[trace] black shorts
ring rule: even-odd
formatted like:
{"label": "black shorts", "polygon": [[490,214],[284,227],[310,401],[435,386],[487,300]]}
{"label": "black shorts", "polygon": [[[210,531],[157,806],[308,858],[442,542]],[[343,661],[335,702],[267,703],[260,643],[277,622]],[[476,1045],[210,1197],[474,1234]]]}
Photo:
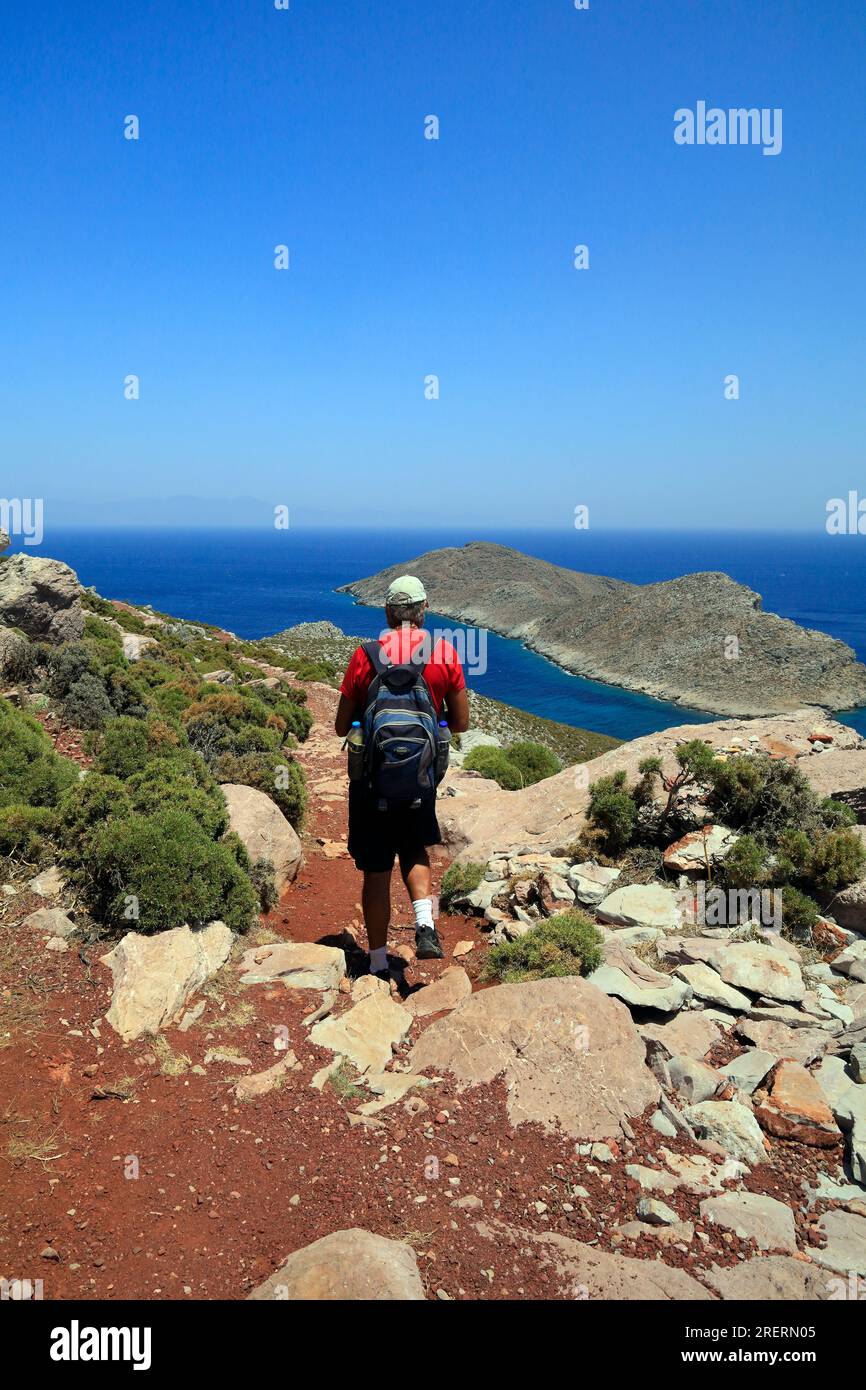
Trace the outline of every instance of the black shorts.
{"label": "black shorts", "polygon": [[431,797],[415,809],[402,809],[380,810],[367,789],[361,782],[349,783],[349,821],[348,850],[358,869],[367,872],[386,872],[392,869],[396,856],[415,853],[423,848],[441,843],[441,834],[436,815],[435,797]]}

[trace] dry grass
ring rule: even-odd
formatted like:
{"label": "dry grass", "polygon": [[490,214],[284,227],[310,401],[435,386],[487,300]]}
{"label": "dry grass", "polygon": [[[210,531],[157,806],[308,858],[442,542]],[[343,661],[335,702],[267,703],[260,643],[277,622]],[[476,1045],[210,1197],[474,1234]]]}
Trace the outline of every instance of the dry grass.
{"label": "dry grass", "polygon": [[151,1048],[156,1058],[160,1073],[167,1076],[179,1076],[185,1073],[192,1064],[189,1055],[175,1052],[166,1038],[161,1034],[152,1039]]}

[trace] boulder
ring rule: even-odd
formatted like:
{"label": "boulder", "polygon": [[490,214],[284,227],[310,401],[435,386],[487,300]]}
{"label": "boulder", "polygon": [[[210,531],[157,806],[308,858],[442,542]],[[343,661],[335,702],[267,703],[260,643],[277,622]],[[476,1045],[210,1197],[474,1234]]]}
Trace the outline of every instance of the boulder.
{"label": "boulder", "polygon": [[735,1266],[724,1268],[714,1266],[704,1274],[704,1278],[719,1294],[723,1300],[749,1302],[784,1301],[788,1302],[811,1301],[824,1301],[833,1296],[826,1275],[811,1265],[791,1255],[755,1257]]}
{"label": "boulder", "polygon": [[73,570],[59,561],[24,553],[0,557],[0,624],[20,630],[28,638],[50,642],[64,642],[78,640],[84,633],[84,614],[81,604],[81,586]]}
{"label": "boulder", "polygon": [[750,998],[724,982],[717,971],[711,966],[702,962],[677,967],[674,973],[680,979],[687,983],[695,995],[702,1000],[739,1013],[748,1011],[751,1005]]}
{"label": "boulder", "polygon": [[141,659],[149,649],[160,646],[157,639],[146,635],[123,631],[122,644],[124,657],[130,662],[135,662]]}
{"label": "boulder", "polygon": [[763,1129],[777,1137],[796,1140],[812,1147],[827,1148],[835,1146],[839,1142],[841,1135],[818,1082],[801,1064],[787,1059],[779,1062],[770,1075],[766,1092],[756,1103],[755,1115]]}
{"label": "boulder", "polygon": [[797,1250],[796,1233],[793,1213],[787,1205],[769,1196],[745,1191],[732,1191],[705,1199],[700,1205],[700,1214],[704,1221],[731,1232],[743,1240],[753,1239],[760,1250],[792,1253]]}
{"label": "boulder", "polygon": [[659,1085],[644,1063],[644,1045],[625,1007],[580,977],[573,976],[492,987],[469,997],[446,1018],[433,1023],[416,1042],[411,1055],[411,1070],[450,1071],[462,1088],[488,1083],[501,1074],[506,1085],[508,1114],[512,1123],[537,1122],[551,1131],[558,1125],[572,1137],[599,1141],[622,1135],[624,1123],[658,1101]]}
{"label": "boulder", "polygon": [[818,1223],[818,1231],[827,1238],[824,1248],[813,1247],[810,1252],[814,1262],[846,1276],[853,1273],[866,1278],[866,1217],[840,1210],[834,1210],[823,1214]]}
{"label": "boulder", "polygon": [[410,994],[403,1002],[403,1007],[415,1018],[425,1017],[442,1011],[453,1010],[461,1001],[472,993],[472,986],[469,976],[461,966],[447,967],[438,979]]}
{"label": "boulder", "polygon": [[692,1104],[711,1099],[725,1089],[726,1079],[720,1072],[701,1061],[679,1054],[671,1058],[665,1065],[667,1073],[667,1083],[681,1100],[688,1104]]}
{"label": "boulder", "polygon": [[43,908],[35,911],[27,916],[20,925],[23,927],[38,931],[49,937],[69,938],[75,931],[77,926],[61,909],[53,908]]}
{"label": "boulder", "polygon": [[627,927],[641,926],[657,928],[664,931],[675,930],[681,924],[681,909],[676,891],[655,882],[646,885],[634,884],[615,890],[602,899],[597,908],[597,919],[603,923]]}
{"label": "boulder", "polygon": [[368,995],[338,1017],[330,1016],[314,1024],[309,1035],[311,1042],[348,1058],[361,1073],[382,1071],[391,1058],[393,1047],[405,1037],[411,1027],[412,1015],[404,1008],[393,1001],[388,993],[383,991]]}
{"label": "boulder", "polygon": [[668,1059],[679,1053],[701,1060],[721,1035],[717,1026],[701,1011],[683,1011],[667,1022],[661,1024],[655,1023],[639,1025],[639,1031],[647,1044],[663,1048]]}
{"label": "boulder", "polygon": [[293,1253],[278,1270],[247,1296],[251,1301],[422,1301],[425,1296],[414,1251],[407,1243],[379,1236],[358,1227],[335,1232]]}
{"label": "boulder", "polygon": [[713,1141],[732,1157],[750,1165],[763,1163],[767,1156],[767,1146],[759,1126],[752,1113],[738,1102],[708,1100],[688,1107],[683,1112],[684,1117],[698,1137]]}
{"label": "boulder", "polygon": [[665,1013],[675,1013],[691,998],[691,986],[649,966],[631,951],[617,942],[615,936],[604,943],[605,962],[589,977],[592,983],[606,994],[618,998],[632,1007],[653,1009]]}
{"label": "boulder", "polygon": [[708,824],[699,829],[688,833],[665,850],[663,857],[665,868],[672,873],[683,873],[698,877],[709,878],[714,865],[718,863],[727,855],[737,838],[733,831],[722,825]]}
{"label": "boulder", "polygon": [[281,942],[247,949],[236,967],[242,972],[240,982],[244,985],[282,983],[288,988],[314,989],[324,991],[338,988],[346,970],[346,957],[341,949],[310,943]]}
{"label": "boulder", "polygon": [[724,946],[719,954],[719,970],[723,981],[737,988],[746,990],[753,994],[787,1002],[800,1002],[806,991],[799,965],[783,951],[754,942],[743,942]]}
{"label": "boulder", "polygon": [[764,1022],[743,1018],[738,1021],[735,1029],[737,1036],[757,1047],[780,1058],[790,1058],[806,1065],[824,1054],[833,1041],[830,1035],[816,1028],[792,1028],[781,1022],[769,1021]]}
{"label": "boulder", "polygon": [[111,1003],[105,1017],[118,1034],[127,1041],[148,1034],[154,1034],[179,1017],[188,998],[226,962],[234,939],[230,930],[223,922],[214,922],[195,932],[186,926],[148,936],[130,931],[102,960],[113,972],[113,989]]}
{"label": "boulder", "polygon": [[838,924],[846,929],[866,934],[866,876],[833,895],[832,900],[832,913]]}
{"label": "boulder", "polygon": [[748,1094],[752,1094],[772,1069],[779,1059],[771,1053],[754,1047],[720,1068],[721,1072],[730,1079],[739,1090]]}
{"label": "boulder", "polygon": [[59,896],[65,888],[65,880],[59,868],[56,864],[42,871],[27,884],[30,891],[44,898],[53,898]]}
{"label": "boulder", "polygon": [[260,1072],[247,1075],[239,1079],[234,1088],[235,1097],[240,1101],[247,1102],[264,1096],[280,1086],[287,1072],[299,1069],[300,1065],[294,1053],[290,1051],[269,1068]]}
{"label": "boulder", "polygon": [[598,865],[593,861],[587,861],[572,866],[567,873],[568,882],[580,903],[585,906],[596,906],[610,890],[610,885],[620,877],[621,870],[615,867]]}
{"label": "boulder", "polygon": [[280,809],[266,793],[254,788],[237,784],[220,784],[228,809],[230,829],[237,834],[243,843],[253,863],[259,860],[269,860],[274,866],[277,890],[281,892],[294,880],[302,862],[302,849],[299,837]]}
{"label": "boulder", "polygon": [[853,942],[832,961],[832,969],[838,974],[846,976],[850,979],[862,983],[866,982],[866,939]]}

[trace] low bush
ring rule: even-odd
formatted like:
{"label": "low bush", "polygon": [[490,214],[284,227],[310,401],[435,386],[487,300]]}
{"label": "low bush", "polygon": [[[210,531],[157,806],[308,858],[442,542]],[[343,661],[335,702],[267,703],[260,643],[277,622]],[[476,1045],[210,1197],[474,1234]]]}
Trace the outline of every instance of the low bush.
{"label": "low bush", "polygon": [[35,643],[31,641],[22,633],[14,629],[7,628],[0,631],[0,672],[5,680],[14,683],[26,683],[32,680],[42,657],[42,649]]}
{"label": "low bush", "polygon": [[0,701],[0,806],[19,804],[40,807],[55,807],[63,791],[79,778],[76,764],[56,753],[50,739],[37,720],[19,710],[7,701]]}
{"label": "low bush", "polygon": [[82,866],[85,875],[84,890],[92,913],[99,920],[116,926],[134,924],[144,932],[166,930],[185,924],[200,926],[219,918],[236,931],[245,932],[255,920],[258,908],[257,892],[240,861],[235,844],[211,839],[189,812],[168,808],[151,815],[134,814],[106,823],[89,838],[89,862]]}
{"label": "low bush", "polygon": [[0,808],[0,855],[18,857],[29,864],[40,864],[49,854],[49,838],[54,831],[55,813],[51,808],[17,804],[11,804]]}
{"label": "low bush", "polygon": [[468,861],[452,863],[446,871],[442,879],[440,889],[440,902],[444,910],[449,910],[454,900],[474,891],[480,885],[486,870],[486,864]]}
{"label": "low bush", "polygon": [[602,936],[591,919],[578,910],[569,910],[539,923],[516,940],[492,947],[483,971],[484,979],[500,979],[504,984],[571,975],[590,975],[602,962]]}
{"label": "low bush", "polygon": [[108,696],[104,682],[96,675],[86,670],[69,688],[63,701],[63,710],[65,718],[79,729],[85,730],[102,728],[106,722],[114,716],[115,711]]}
{"label": "low bush", "polygon": [[559,773],[563,769],[559,759],[547,748],[542,745],[528,741],[521,741],[508,746],[505,751],[508,759],[520,772],[523,777],[523,785],[529,786]]}
{"label": "low bush", "polygon": [[279,895],[276,884],[275,868],[271,860],[260,859],[251,865],[249,875],[254,888],[258,895],[261,911],[266,914],[276,906],[279,900]]}
{"label": "low bush", "polygon": [[504,790],[517,790],[522,788],[524,784],[522,773],[508,758],[505,750],[494,746],[478,745],[467,754],[463,765],[465,769],[477,772],[486,778],[496,781]]}
{"label": "low bush", "polygon": [[225,753],[213,763],[213,773],[218,782],[239,784],[254,787],[270,796],[296,830],[301,830],[306,812],[308,799],[305,774],[302,767],[282,749],[269,753],[251,753],[240,756]]}
{"label": "low bush", "polygon": [[605,855],[612,856],[623,852],[632,842],[638,810],[637,803],[626,787],[626,775],[623,770],[589,784],[589,803],[587,813],[587,830],[585,837],[588,849],[597,849]]}
{"label": "low bush", "polygon": [[781,930],[783,937],[792,941],[807,944],[811,942],[813,930],[820,914],[818,906],[815,901],[792,885],[785,885],[782,889],[782,923]]}

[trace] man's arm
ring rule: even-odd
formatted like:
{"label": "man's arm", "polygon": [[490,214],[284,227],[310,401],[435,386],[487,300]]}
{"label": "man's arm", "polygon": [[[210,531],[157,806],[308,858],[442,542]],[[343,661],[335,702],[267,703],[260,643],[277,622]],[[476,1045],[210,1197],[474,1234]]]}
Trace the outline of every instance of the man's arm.
{"label": "man's arm", "polygon": [[356,716],[356,702],[341,693],[336,713],[334,727],[338,736],[343,737],[347,735]]}
{"label": "man's arm", "polygon": [[454,733],[462,733],[467,731],[469,727],[470,717],[468,695],[467,689],[464,687],[457,691],[451,691],[445,696],[444,705],[444,712],[450,730]]}

